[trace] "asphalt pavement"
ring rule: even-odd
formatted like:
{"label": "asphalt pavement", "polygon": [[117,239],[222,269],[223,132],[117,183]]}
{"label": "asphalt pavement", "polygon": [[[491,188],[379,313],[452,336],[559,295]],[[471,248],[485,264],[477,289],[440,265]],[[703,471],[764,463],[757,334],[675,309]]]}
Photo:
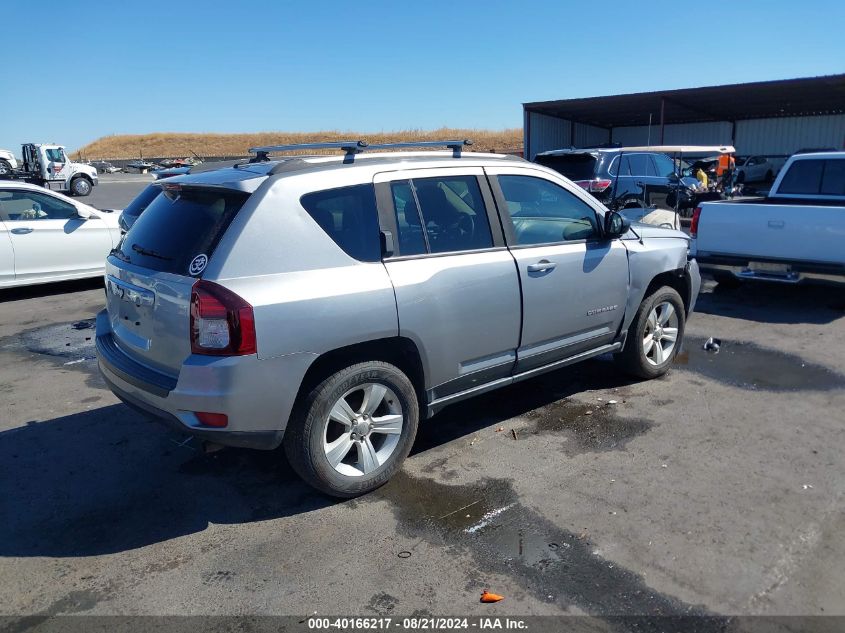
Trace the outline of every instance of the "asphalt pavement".
{"label": "asphalt pavement", "polygon": [[[617,372],[608,358],[593,360],[450,407],[423,425],[403,472],[381,489],[358,500],[339,502],[322,496],[297,480],[281,453],[228,449],[213,454],[124,407],[105,387],[97,372],[90,323],[104,303],[100,280],[0,292],[0,601],[4,615],[107,614],[342,614],[376,615],[515,614],[718,614],[845,615],[845,425],[845,292],[823,288],[754,286],[729,291],[707,281],[688,326],[686,347],[664,379],[638,383]],[[116,208],[149,180],[102,182],[89,201]],[[711,335],[723,340],[719,354],[705,353],[701,344]],[[497,604],[478,603],[484,588],[506,596]]]}
{"label": "asphalt pavement", "polygon": [[79,200],[93,207],[103,209],[107,208],[114,209],[124,209],[143,188],[155,179],[151,174],[134,174],[116,173],[114,174],[100,174],[98,187],[94,187],[90,195]]}

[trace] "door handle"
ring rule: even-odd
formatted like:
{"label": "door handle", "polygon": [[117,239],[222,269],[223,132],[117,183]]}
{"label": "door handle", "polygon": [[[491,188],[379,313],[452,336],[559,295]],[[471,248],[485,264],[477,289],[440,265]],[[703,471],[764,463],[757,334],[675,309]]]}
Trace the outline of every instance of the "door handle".
{"label": "door handle", "polygon": [[636,183],[635,184],[640,187],[645,187],[645,183],[642,181],[636,181]]}
{"label": "door handle", "polygon": [[34,229],[29,227],[22,227],[20,228],[13,228],[11,231],[12,234],[20,235],[27,234],[33,232]]}
{"label": "door handle", "polygon": [[781,220],[780,221],[776,220],[769,220],[768,223],[769,228],[773,228],[778,229],[784,228],[785,224],[785,222]]}
{"label": "door handle", "polygon": [[534,264],[530,264],[526,267],[528,272],[540,272],[553,270],[557,264],[544,259]]}

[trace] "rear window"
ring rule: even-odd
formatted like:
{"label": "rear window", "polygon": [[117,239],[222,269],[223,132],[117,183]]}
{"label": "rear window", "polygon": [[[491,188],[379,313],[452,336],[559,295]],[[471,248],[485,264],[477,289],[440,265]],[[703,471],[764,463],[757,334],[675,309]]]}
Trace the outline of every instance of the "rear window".
{"label": "rear window", "polygon": [[123,261],[156,271],[185,275],[189,275],[191,262],[200,255],[210,258],[221,237],[250,194],[227,190],[193,189],[182,189],[178,192],[169,192],[155,197],[112,254]]}
{"label": "rear window", "polygon": [[571,180],[592,180],[596,175],[596,165],[597,159],[591,154],[569,154],[565,155],[539,155],[535,157],[535,161],[540,164],[555,170]]}
{"label": "rear window", "polygon": [[371,183],[316,192],[304,195],[300,201],[303,207],[338,246],[350,256],[360,261],[374,262],[381,259],[379,228],[374,189]]}
{"label": "rear window", "polygon": [[820,159],[795,161],[785,175],[776,193],[786,194],[829,195],[840,196],[845,195],[845,160],[841,159],[826,160]]}
{"label": "rear window", "polygon": [[160,187],[153,185],[149,185],[137,196],[130,203],[122,212],[128,216],[135,217],[140,215],[146,208],[162,191]]}

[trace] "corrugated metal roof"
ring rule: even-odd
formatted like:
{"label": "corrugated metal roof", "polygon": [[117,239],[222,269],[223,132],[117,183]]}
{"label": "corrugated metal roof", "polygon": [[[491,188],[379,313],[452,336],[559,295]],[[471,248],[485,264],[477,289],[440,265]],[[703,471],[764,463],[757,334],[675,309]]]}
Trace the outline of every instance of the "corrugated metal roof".
{"label": "corrugated metal roof", "polygon": [[662,104],[665,124],[713,121],[736,121],[750,119],[839,114],[845,112],[845,74],[674,90],[552,101],[524,103],[524,108],[529,111],[605,128],[649,124],[649,114],[653,115],[652,123],[658,123]]}

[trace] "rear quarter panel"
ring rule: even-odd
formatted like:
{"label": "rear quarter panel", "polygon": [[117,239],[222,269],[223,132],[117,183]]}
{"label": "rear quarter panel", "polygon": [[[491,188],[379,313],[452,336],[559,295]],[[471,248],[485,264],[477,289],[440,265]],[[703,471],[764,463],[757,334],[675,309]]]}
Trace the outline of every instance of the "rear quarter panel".
{"label": "rear quarter panel", "polygon": [[332,175],[331,184],[327,185],[325,174],[309,174],[269,179],[260,186],[236,217],[218,246],[203,277],[222,284],[246,299],[254,308],[259,359],[297,353],[316,355],[355,343],[398,335],[398,322],[393,286],[382,262],[359,262],[345,253],[320,227],[302,207],[299,200],[302,195],[313,191],[371,182],[372,177],[353,169]]}

